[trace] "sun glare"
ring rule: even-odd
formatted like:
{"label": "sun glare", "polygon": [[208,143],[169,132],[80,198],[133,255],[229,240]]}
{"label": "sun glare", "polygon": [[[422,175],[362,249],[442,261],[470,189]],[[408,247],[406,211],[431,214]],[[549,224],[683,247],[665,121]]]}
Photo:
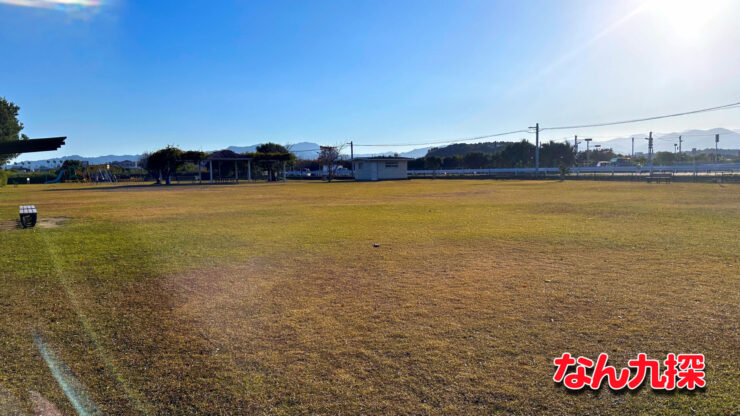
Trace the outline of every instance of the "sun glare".
{"label": "sun glare", "polygon": [[659,24],[663,24],[671,28],[675,35],[683,40],[699,40],[706,29],[713,19],[718,16],[727,5],[727,0],[651,0],[647,5],[647,10],[655,15],[658,19]]}

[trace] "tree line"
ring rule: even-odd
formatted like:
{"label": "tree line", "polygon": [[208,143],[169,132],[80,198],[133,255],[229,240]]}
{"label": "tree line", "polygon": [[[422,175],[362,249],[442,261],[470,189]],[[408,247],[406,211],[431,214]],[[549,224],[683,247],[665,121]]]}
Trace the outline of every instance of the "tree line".
{"label": "tree line", "polygon": [[[535,166],[535,146],[527,141],[523,141],[508,143],[502,146],[502,143],[495,143],[496,153],[486,153],[479,151],[471,151],[464,154],[459,154],[442,157],[431,152],[427,156],[409,161],[408,169],[419,170],[458,169],[523,168]],[[568,143],[560,143],[552,141],[540,145],[540,167],[558,167],[563,166],[568,167],[574,165],[576,160],[576,154],[572,146]]]}
{"label": "tree line", "polygon": [[[686,152],[680,153],[664,151],[656,152],[653,158],[653,165],[667,165],[667,166],[679,164],[710,164],[715,163],[715,157],[717,163],[736,163],[740,162],[740,152],[736,153],[734,157],[727,151],[721,151],[716,156],[713,149],[700,151],[696,155]],[[647,156],[641,156],[634,159],[636,162],[645,165],[647,164]]]}
{"label": "tree line", "polygon": [[[199,167],[211,154],[199,151],[184,151],[174,146],[168,146],[162,149],[149,153],[144,153],[139,161],[139,166],[144,169],[153,177],[157,184],[161,184],[163,180],[167,185],[171,185],[171,178],[179,172],[196,172],[200,174]],[[275,180],[283,162],[291,167],[295,162],[295,156],[284,146],[274,143],[265,143],[257,147],[256,152],[239,154],[241,156],[252,159],[251,168],[254,174],[267,174],[269,180]],[[218,165],[218,171],[223,176],[234,176],[233,164],[229,163],[224,166]]]}

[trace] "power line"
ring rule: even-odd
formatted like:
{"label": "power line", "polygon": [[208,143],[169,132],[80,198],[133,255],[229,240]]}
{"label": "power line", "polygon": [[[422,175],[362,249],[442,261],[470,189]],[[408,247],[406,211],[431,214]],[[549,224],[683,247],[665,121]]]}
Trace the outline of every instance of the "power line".
{"label": "power line", "polygon": [[540,131],[549,130],[558,130],[608,126],[633,123],[653,120],[669,118],[687,115],[734,108],[740,108],[740,102],[736,102],[730,104],[714,107],[705,108],[701,109],[678,113],[636,119],[620,121],[600,123],[586,124],[568,126],[546,127],[541,128]]}
{"label": "power line", "polygon": [[[618,125],[634,123],[676,117],[707,112],[723,110],[736,108],[740,108],[740,102],[735,102],[730,104],[671,114],[619,121],[565,126],[547,127],[541,127],[538,131],[555,130],[561,130]],[[354,146],[361,147],[392,147],[423,146],[461,143],[510,135],[523,133],[532,134],[531,128],[491,134],[457,139],[435,141],[406,143],[364,144],[355,143]],[[682,135],[685,137],[710,137],[714,135],[708,132],[703,134],[696,134]],[[310,149],[306,150],[294,151],[294,153],[303,152],[318,151],[321,149]],[[661,137],[657,140],[672,141],[675,139]],[[599,137],[593,136],[593,138],[609,138],[609,136],[603,136]]]}
{"label": "power line", "polygon": [[[702,137],[709,138],[714,138],[715,133],[698,133],[692,134],[672,133],[668,133],[658,138],[653,139],[668,142],[673,142],[678,140],[678,136],[683,136],[683,141],[692,140],[697,140]],[[608,141],[617,140],[621,139],[626,140],[632,137],[640,137],[643,135],[637,134],[624,135],[616,134],[614,135],[600,136],[588,135],[590,138]],[[557,139],[552,139],[556,141],[563,141],[573,139],[569,136],[568,136]],[[664,136],[674,135],[674,138]],[[740,134],[739,132],[734,134]]]}

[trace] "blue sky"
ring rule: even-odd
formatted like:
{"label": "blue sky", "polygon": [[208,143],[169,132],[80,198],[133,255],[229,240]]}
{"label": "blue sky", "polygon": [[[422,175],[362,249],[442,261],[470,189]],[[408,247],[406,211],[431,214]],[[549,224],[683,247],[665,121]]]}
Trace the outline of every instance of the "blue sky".
{"label": "blue sky", "polygon": [[[139,153],[172,144],[189,149],[213,150],[230,145],[246,145],[269,140],[287,144],[305,140],[332,145],[352,139],[357,143],[418,143],[467,137],[525,128],[537,122],[544,126],[626,119],[682,111],[740,101],[740,28],[740,2],[732,0],[563,1],[195,1],[161,2],[123,0],[79,1],[90,5],[38,7],[48,0],[0,0],[0,41],[4,63],[0,67],[0,95],[21,105],[21,118],[30,137],[69,136],[67,147],[53,154],[26,155],[32,159],[78,154],[89,155]],[[667,132],[692,128],[739,127],[739,109],[649,123],[543,135],[543,139],[559,139],[576,133],[601,137],[626,135],[649,130]],[[403,148],[372,148],[377,151]]]}

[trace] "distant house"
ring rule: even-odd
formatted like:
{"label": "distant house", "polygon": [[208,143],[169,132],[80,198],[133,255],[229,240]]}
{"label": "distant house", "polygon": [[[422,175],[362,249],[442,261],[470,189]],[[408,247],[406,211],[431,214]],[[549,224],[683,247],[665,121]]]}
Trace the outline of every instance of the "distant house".
{"label": "distant house", "polygon": [[408,163],[411,158],[399,157],[367,157],[363,158],[357,158],[353,159],[353,164],[354,178],[359,181],[369,181],[388,180],[407,179]]}

